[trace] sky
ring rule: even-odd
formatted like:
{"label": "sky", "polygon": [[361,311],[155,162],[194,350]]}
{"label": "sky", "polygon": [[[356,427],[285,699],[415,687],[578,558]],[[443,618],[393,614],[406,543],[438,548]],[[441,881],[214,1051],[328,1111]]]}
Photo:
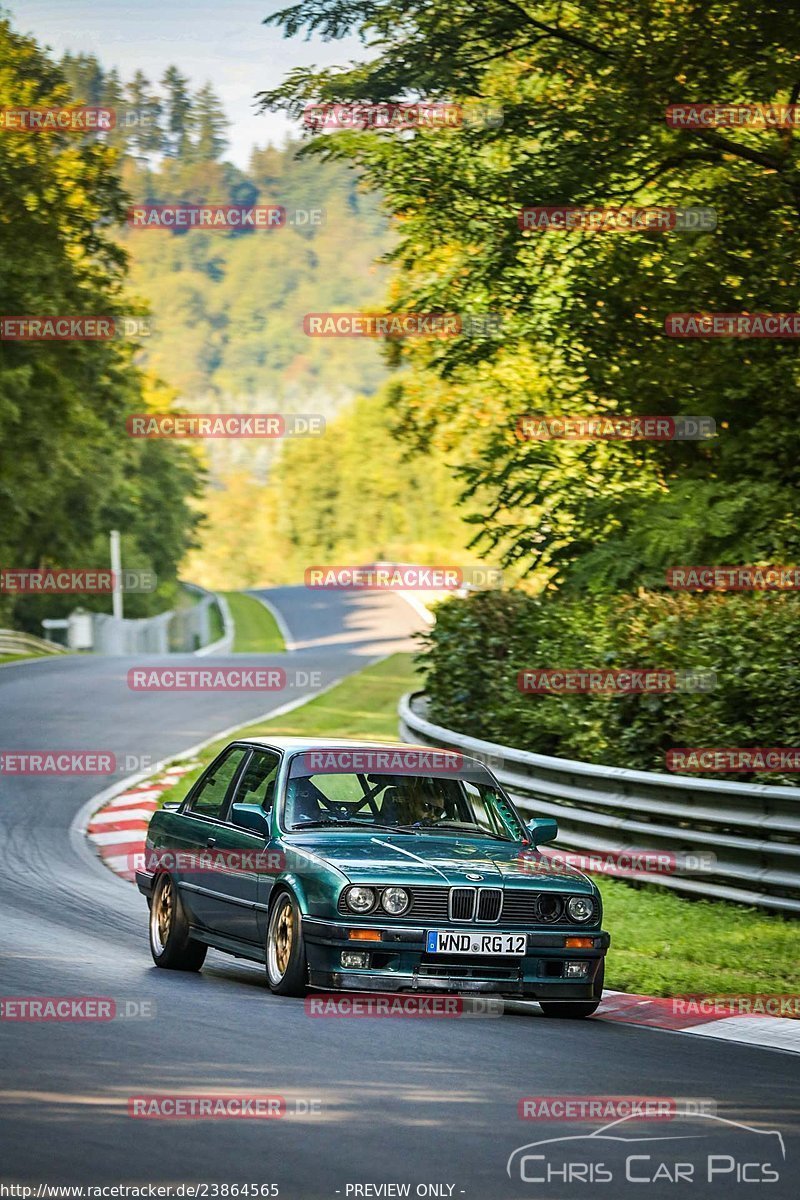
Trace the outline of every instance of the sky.
{"label": "sky", "polygon": [[158,80],[168,65],[175,63],[196,88],[210,80],[222,101],[231,123],[227,158],[246,168],[252,145],[281,144],[296,126],[281,113],[256,113],[253,96],[259,90],[277,85],[291,67],[305,65],[332,66],[364,57],[364,48],[357,38],[326,43],[316,37],[308,41],[301,36],[286,40],[279,29],[260,24],[266,16],[289,5],[289,0],[115,0],[0,0],[0,6],[10,10],[15,29],[33,35],[40,44],[49,46],[58,58],[65,51],[94,53],[107,70],[115,66],[125,80],[141,68],[150,79]]}

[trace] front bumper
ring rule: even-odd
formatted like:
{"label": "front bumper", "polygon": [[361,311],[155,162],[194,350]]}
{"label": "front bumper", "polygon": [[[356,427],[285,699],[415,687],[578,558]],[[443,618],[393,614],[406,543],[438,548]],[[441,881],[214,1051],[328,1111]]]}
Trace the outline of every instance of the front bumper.
{"label": "front bumper", "polygon": [[149,900],[152,898],[154,874],[143,870],[135,870],[135,881],[139,891],[143,895]]}
{"label": "front bumper", "polygon": [[[499,995],[527,999],[590,1000],[596,997],[595,984],[610,942],[610,934],[596,930],[560,932],[526,931],[527,945],[524,958],[484,958],[426,954],[426,931],[440,926],[401,926],[380,930],[380,941],[351,940],[348,933],[355,928],[365,928],[356,922],[334,922],[304,916],[303,929],[311,987],[319,989],[394,992],[457,992]],[[363,951],[370,955],[370,966],[361,969],[342,968],[341,956],[343,951]],[[587,974],[579,979],[563,977],[564,962],[587,961]],[[591,938],[593,946],[584,948],[566,947],[566,938],[577,936]]]}

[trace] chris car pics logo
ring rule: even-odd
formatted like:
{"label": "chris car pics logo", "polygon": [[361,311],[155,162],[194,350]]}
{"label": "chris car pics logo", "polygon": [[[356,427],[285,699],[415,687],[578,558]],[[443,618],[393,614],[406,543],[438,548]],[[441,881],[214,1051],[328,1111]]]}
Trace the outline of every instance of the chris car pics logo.
{"label": "chris car pics logo", "polygon": [[603,1125],[585,1134],[539,1139],[515,1149],[506,1161],[509,1178],[534,1187],[547,1187],[547,1197],[574,1197],[576,1184],[595,1184],[601,1195],[617,1198],[619,1184],[682,1184],[686,1192],[676,1194],[728,1197],[734,1184],[770,1184],[784,1177],[786,1155],[783,1137],[779,1131],[761,1129],[720,1117],[706,1110],[673,1115],[668,1125],[633,1114]]}

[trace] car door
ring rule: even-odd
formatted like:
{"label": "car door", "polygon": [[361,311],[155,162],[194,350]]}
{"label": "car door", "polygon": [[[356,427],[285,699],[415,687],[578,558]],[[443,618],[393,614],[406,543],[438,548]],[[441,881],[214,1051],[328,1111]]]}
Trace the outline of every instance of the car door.
{"label": "car door", "polygon": [[223,819],[229,795],[250,754],[250,746],[233,744],[221,753],[191,790],[181,809],[181,836],[176,841],[175,877],[185,906],[193,923],[209,928],[215,928],[215,853],[218,840],[223,836],[226,827]]}
{"label": "car door", "polygon": [[[238,775],[226,801],[225,823],[217,833],[214,850],[215,864],[213,883],[214,896],[210,899],[211,927],[221,934],[260,945],[262,939],[258,918],[265,907],[270,889],[269,872],[272,868],[268,836],[237,824],[232,815],[233,804],[242,804],[259,808],[265,815],[270,813],[281,759],[279,752],[267,749],[254,748],[244,767]],[[259,897],[259,877],[263,881],[267,871],[267,887],[262,886]]]}

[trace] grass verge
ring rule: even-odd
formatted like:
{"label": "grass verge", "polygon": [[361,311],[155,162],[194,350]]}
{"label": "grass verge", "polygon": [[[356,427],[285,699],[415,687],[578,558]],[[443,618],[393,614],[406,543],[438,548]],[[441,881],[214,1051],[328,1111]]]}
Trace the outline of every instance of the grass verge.
{"label": "grass verge", "polygon": [[[612,934],[612,945],[607,961],[606,986],[620,990],[656,995],[691,993],[786,993],[800,991],[800,962],[797,952],[798,922],[726,902],[688,900],[659,887],[637,886],[597,876],[605,907],[604,925]],[[401,694],[416,685],[412,656],[397,654],[345,680],[330,691],[290,714],[249,727],[241,732],[252,737],[274,734],[397,739],[397,702]],[[163,799],[180,799],[203,768],[230,739],[224,739],[202,752],[202,764],[163,795]]]}
{"label": "grass verge", "polygon": [[235,637],[233,649],[235,653],[261,653],[284,652],[286,648],[283,637],[271,612],[257,598],[238,592],[225,592],[224,595],[228,602],[235,627]]}
{"label": "grass verge", "polygon": [[27,653],[0,654],[0,665],[16,662],[61,658],[65,655],[50,654],[45,652],[31,652]]}

